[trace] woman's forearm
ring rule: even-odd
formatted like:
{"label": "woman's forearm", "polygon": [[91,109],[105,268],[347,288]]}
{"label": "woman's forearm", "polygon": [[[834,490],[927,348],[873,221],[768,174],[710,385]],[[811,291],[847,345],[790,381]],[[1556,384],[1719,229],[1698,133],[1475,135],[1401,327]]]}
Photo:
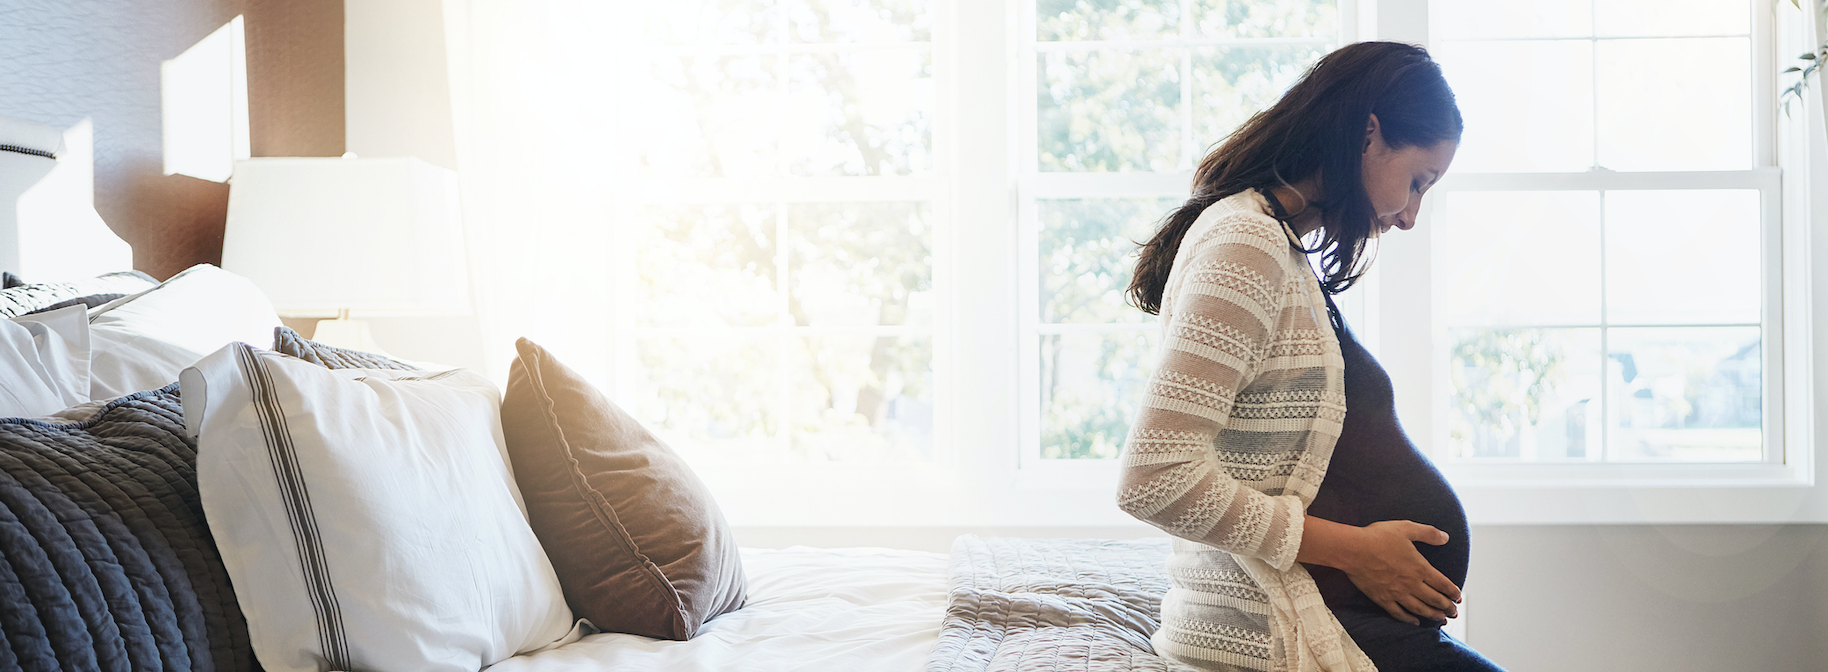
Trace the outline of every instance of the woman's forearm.
{"label": "woman's forearm", "polygon": [[1362,532],[1362,528],[1307,515],[1304,522],[1301,543],[1296,560],[1303,563],[1326,566],[1350,572],[1357,552],[1362,545],[1356,537]]}

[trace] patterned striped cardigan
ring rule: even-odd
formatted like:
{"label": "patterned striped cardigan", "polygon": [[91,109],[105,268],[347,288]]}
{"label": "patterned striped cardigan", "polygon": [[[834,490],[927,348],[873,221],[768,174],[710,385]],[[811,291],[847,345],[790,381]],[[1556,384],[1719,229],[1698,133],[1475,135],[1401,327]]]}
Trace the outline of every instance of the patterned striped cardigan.
{"label": "patterned striped cardigan", "polygon": [[1375,670],[1324,604],[1310,575],[1296,562],[1306,510],[1324,476],[1345,412],[1342,351],[1326,317],[1325,297],[1288,227],[1274,219],[1263,196],[1253,189],[1224,199],[1203,211],[1180,245],[1160,304],[1163,335],[1160,358],[1124,450],[1119,505],[1123,510],[1175,536],[1168,568],[1172,586],[1162,602],[1162,625],[1152,639],[1157,652],[1197,667],[1219,670]]}

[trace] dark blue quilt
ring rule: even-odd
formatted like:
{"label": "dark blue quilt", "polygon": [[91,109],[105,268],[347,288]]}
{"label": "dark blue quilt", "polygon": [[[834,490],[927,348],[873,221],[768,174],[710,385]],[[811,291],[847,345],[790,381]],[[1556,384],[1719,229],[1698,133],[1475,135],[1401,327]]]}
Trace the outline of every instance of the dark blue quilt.
{"label": "dark blue quilt", "polygon": [[243,617],[198,502],[194,443],[185,436],[178,385],[112,400],[87,422],[62,424],[20,419],[0,419],[0,645],[0,670],[97,670],[236,671],[257,669]]}

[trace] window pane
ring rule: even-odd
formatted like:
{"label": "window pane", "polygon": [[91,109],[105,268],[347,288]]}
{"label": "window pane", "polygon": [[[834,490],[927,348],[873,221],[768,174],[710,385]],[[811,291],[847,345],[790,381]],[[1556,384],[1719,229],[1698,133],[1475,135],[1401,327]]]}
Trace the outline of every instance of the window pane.
{"label": "window pane", "polygon": [[1156,333],[1152,330],[1111,334],[1081,333],[1041,335],[1041,454],[1042,458],[1089,459],[1111,459],[1119,456],[1131,420],[1136,416],[1154,361]]}
{"label": "window pane", "polygon": [[1041,171],[1174,171],[1180,156],[1181,132],[1178,110],[1180,102],[1180,59],[1174,50],[1134,51],[1097,51],[1082,53],[1049,53],[1039,55],[1038,118],[1038,158]]}
{"label": "window pane", "polygon": [[1753,327],[1719,327],[1715,328],[1651,328],[1610,330],[1608,345],[1608,398],[1613,404],[1609,444],[1610,460],[1755,462],[1761,458],[1762,408],[1760,329]]}
{"label": "window pane", "polygon": [[1597,325],[1600,317],[1600,200],[1597,192],[1446,192],[1431,225],[1435,227],[1432,242],[1433,309],[1438,322],[1452,326],[1491,325]]}
{"label": "window pane", "polygon": [[1431,14],[1431,33],[1442,40],[1526,38],[1586,37],[1592,34],[1592,13],[1590,0],[1532,0],[1528,2],[1482,2],[1470,0],[1447,0],[1428,3]]}
{"label": "window pane", "polygon": [[1760,195],[1754,190],[1692,190],[1688,191],[1616,191],[1605,194],[1607,304],[1608,322],[1632,324],[1659,323],[1758,323],[1761,314]]}
{"label": "window pane", "polygon": [[1711,36],[1745,34],[1750,33],[1751,15],[1747,0],[1595,0],[1594,15],[1596,33],[1602,37],[1622,36],[1643,37],[1706,35]]}
{"label": "window pane", "polygon": [[791,254],[789,311],[796,326],[822,326],[932,325],[932,257],[929,208],[923,203],[795,204],[788,209]]}
{"label": "window pane", "polygon": [[1447,337],[1450,386],[1447,419],[1448,455],[1469,458],[1512,458],[1526,460],[1595,460],[1601,440],[1600,363],[1600,329],[1502,329],[1498,330],[1451,330]]}
{"label": "window pane", "polygon": [[931,171],[930,137],[934,98],[929,55],[925,50],[885,50],[804,55],[791,57],[788,108],[780,134],[781,159],[792,175],[815,176],[915,175]]}
{"label": "window pane", "polygon": [[637,209],[634,230],[639,251],[635,257],[639,274],[637,324],[646,327],[679,327],[764,326],[776,323],[779,308],[775,264],[775,210],[774,206],[721,205],[655,206]]}
{"label": "window pane", "polygon": [[776,355],[775,338],[752,339],[729,333],[710,332],[690,338],[642,339],[635,345],[641,366],[635,394],[635,415],[677,450],[694,459],[752,461],[767,461],[779,419],[773,401],[780,397],[776,380]]}
{"label": "window pane", "polygon": [[1458,172],[1483,172],[1585,171],[1594,164],[1592,50],[1588,40],[1513,42],[1443,42],[1434,52],[1455,92],[1465,120],[1465,130],[1453,167]]}
{"label": "window pane", "polygon": [[1075,199],[1037,201],[1039,223],[1038,246],[1040,282],[1041,323],[1065,323],[1152,322],[1153,317],[1125,303],[1125,293],[1132,276],[1138,242],[1146,241],[1154,234],[1160,219],[1182,202],[1178,199]]}
{"label": "window pane", "polygon": [[791,20],[791,37],[798,42],[844,42],[867,43],[926,41],[931,39],[932,12],[930,0],[800,0],[789,13]]}
{"label": "window pane", "polygon": [[1178,31],[1180,0],[1036,0],[1037,39],[1042,41],[1085,40],[1160,39],[1175,37]]}
{"label": "window pane", "polygon": [[1334,38],[1337,32],[1336,3],[1332,0],[1262,0],[1247,2],[1224,0],[1196,0],[1192,8],[1197,34],[1203,37],[1267,38],[1272,37],[1311,37]]}
{"label": "window pane", "polygon": [[643,132],[628,134],[633,143],[641,175],[655,177],[753,177],[777,174],[776,142],[783,100],[774,71],[778,58],[770,56],[733,56],[729,57],[658,57],[652,61],[648,80],[637,81],[635,94],[644,104],[625,106],[631,127],[641,128]]}
{"label": "window pane", "polygon": [[670,0],[666,2],[648,3],[637,14],[643,22],[642,36],[669,45],[696,45],[757,44],[778,42],[781,37],[784,17],[782,3],[766,0]]}
{"label": "window pane", "polygon": [[1275,103],[1282,95],[1327,50],[1317,46],[1279,46],[1243,48],[1203,48],[1195,50],[1193,62],[1193,95],[1194,139],[1201,149],[1221,141],[1251,116]]}
{"label": "window pane", "polygon": [[1596,46],[1599,131],[1598,160],[1601,166],[1622,171],[1727,170],[1751,168],[1752,151],[1750,39],[1746,38],[1664,39],[1602,40]]}
{"label": "window pane", "polygon": [[791,418],[792,453],[795,458],[812,461],[898,461],[931,459],[932,455],[933,407],[931,338],[920,337],[831,336],[794,339],[789,366],[793,376]]}

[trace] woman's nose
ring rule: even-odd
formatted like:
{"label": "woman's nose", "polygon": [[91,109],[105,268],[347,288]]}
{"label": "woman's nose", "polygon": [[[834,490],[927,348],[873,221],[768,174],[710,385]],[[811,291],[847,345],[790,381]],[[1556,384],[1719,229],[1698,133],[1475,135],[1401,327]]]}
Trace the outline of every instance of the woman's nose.
{"label": "woman's nose", "polygon": [[1413,228],[1419,213],[1420,203],[1420,197],[1410,199],[1408,206],[1401,212],[1395,215],[1391,218],[1394,226],[1399,229],[1407,231]]}

